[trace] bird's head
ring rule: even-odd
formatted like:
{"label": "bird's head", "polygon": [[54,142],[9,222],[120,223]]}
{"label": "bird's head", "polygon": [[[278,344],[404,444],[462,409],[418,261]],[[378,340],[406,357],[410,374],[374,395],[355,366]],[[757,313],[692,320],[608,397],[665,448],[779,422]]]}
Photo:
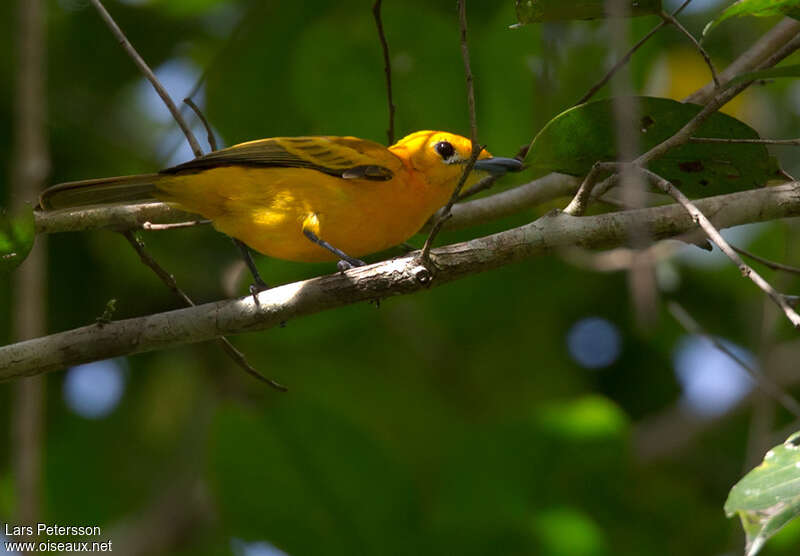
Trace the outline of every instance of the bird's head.
{"label": "bird's head", "polygon": [[[452,191],[464,171],[464,166],[469,160],[472,154],[472,143],[468,138],[447,132],[426,130],[413,133],[403,138],[389,148],[392,152],[408,163],[413,169],[423,174],[430,185],[446,187]],[[501,175],[509,171],[519,171],[522,167],[522,163],[516,159],[494,157],[484,149],[480,154],[472,172],[465,184],[465,189],[489,174]]]}

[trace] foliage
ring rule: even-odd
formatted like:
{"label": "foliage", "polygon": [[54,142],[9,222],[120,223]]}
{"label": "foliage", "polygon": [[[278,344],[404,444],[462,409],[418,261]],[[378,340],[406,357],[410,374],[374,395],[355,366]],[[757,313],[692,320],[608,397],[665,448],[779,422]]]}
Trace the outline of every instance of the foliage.
{"label": "foliage", "polygon": [[800,477],[800,433],[795,433],[782,444],[775,447],[767,452],[762,463],[751,471],[732,488],[725,505],[725,512],[730,516],[738,513],[747,537],[747,556],[753,556],[759,552],[767,540],[774,535],[791,520],[800,514],[800,489],[797,484]]}
{"label": "foliage", "polygon": [[749,16],[764,17],[779,15],[786,15],[795,18],[800,18],[800,2],[797,0],[738,0],[728,7],[722,13],[706,26],[703,32],[704,35],[716,26],[724,21],[733,17]]}
{"label": "foliage", "polygon": [[17,267],[27,256],[33,245],[35,233],[33,207],[27,207],[18,214],[9,214],[4,210],[0,209],[0,273],[6,273]]}
{"label": "foliage", "polygon": [[[649,165],[652,170],[673,183],[691,197],[701,197],[758,187],[779,176],[776,160],[769,155],[764,145],[744,144],[704,144],[690,143],[674,149]],[[613,101],[608,99],[591,102],[569,109],[552,120],[542,129],[532,142],[526,162],[536,170],[555,171],[579,176],[587,174],[596,161],[611,161],[619,159],[614,139],[615,134]],[[631,126],[641,154],[670,137],[701,110],[699,106],[662,98],[635,97],[629,100],[638,108],[638,125]],[[758,134],[749,126],[728,115],[716,113],[697,130],[696,136],[730,139],[758,139]]]}

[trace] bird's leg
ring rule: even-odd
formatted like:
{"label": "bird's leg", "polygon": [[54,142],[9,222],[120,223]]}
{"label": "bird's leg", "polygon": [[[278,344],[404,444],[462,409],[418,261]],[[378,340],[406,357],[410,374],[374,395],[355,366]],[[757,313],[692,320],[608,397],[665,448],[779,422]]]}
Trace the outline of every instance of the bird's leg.
{"label": "bird's leg", "polygon": [[256,297],[259,292],[270,288],[261,277],[257,268],[252,258],[249,247],[239,240],[235,238],[231,238],[240,251],[243,259],[252,275],[255,284],[251,284],[249,289],[255,300],[257,301]]}
{"label": "bird's leg", "polygon": [[355,267],[364,266],[365,262],[350,256],[326,241],[320,238],[318,234],[319,228],[319,220],[317,214],[311,213],[304,221],[302,225],[302,232],[309,240],[334,254],[340,258],[337,264],[338,269],[342,271]]}
{"label": "bird's leg", "polygon": [[308,229],[304,229],[303,234],[311,241],[338,256],[340,259],[337,264],[338,269],[343,271],[355,267],[364,266],[366,263],[362,260],[351,257],[336,247],[318,237],[315,233]]}

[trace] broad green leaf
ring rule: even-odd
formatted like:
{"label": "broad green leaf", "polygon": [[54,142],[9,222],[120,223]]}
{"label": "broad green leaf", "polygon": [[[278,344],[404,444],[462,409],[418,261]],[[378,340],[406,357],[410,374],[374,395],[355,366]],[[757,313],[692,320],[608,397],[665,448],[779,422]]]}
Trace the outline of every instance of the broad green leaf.
{"label": "broad green leaf", "polygon": [[626,8],[618,13],[611,11],[610,4],[605,0],[582,0],[571,2],[565,2],[561,0],[516,0],[516,12],[519,23],[511,27],[518,27],[525,24],[549,21],[598,19],[623,15],[634,17],[659,13],[661,9],[661,0],[634,0],[627,2]]}
{"label": "broad green leaf", "polygon": [[787,65],[775,67],[763,70],[747,72],[738,75],[725,84],[725,89],[738,83],[755,80],[764,79],[768,79],[786,77],[800,77],[800,64]]}
{"label": "broad green leaf", "polygon": [[35,233],[34,215],[32,207],[28,207],[16,214],[10,214],[4,209],[0,208],[0,273],[7,273],[17,267],[27,256],[33,245]]}
{"label": "broad green leaf", "polygon": [[746,556],[754,556],[762,548],[766,541],[791,520],[800,514],[800,432],[796,432],[781,445],[775,447],[767,452],[762,463],[747,474],[732,488],[724,507],[729,518],[738,513],[746,536]]}
{"label": "broad green leaf", "polygon": [[[777,178],[779,170],[777,162],[768,152],[764,145],[749,144],[689,143],[673,149],[649,165],[650,169],[669,180],[691,197],[702,197],[744,190],[764,185],[767,181]],[[544,171],[554,171],[579,176],[587,174],[596,161],[616,161],[615,130],[612,99],[606,99],[577,106],[562,113],[549,122],[533,140],[526,161],[529,166]],[[702,106],[656,97],[636,97],[639,108],[639,120],[635,126],[641,153],[646,151],[673,135],[701,110]],[[751,127],[732,117],[721,113],[715,113],[696,131],[695,136],[722,138],[759,138],[758,134]]]}
{"label": "broad green leaf", "polygon": [[800,19],[800,0],[739,0],[724,10],[718,17],[707,24],[703,31],[704,36],[712,29],[724,21],[732,17],[741,16],[753,16],[762,17],[778,15],[784,15],[792,17],[796,19]]}

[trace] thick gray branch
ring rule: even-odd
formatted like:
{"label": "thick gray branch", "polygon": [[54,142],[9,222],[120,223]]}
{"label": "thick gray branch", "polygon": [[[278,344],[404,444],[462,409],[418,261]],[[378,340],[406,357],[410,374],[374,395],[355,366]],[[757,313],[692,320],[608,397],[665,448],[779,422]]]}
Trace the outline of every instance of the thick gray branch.
{"label": "thick gray branch", "polygon": [[[552,213],[524,226],[467,242],[447,246],[431,251],[437,270],[433,278],[412,254],[388,261],[270,289],[259,294],[257,306],[251,296],[99,325],[92,325],[0,348],[0,380],[37,374],[89,361],[165,348],[212,339],[222,335],[267,329],[291,319],[358,302],[411,293],[568,246],[603,248],[617,246],[626,241],[631,228],[646,222],[654,240],[672,237],[697,228],[681,205],[672,205],[583,217]],[[719,228],[800,215],[800,182],[698,200],[695,205]]]}

